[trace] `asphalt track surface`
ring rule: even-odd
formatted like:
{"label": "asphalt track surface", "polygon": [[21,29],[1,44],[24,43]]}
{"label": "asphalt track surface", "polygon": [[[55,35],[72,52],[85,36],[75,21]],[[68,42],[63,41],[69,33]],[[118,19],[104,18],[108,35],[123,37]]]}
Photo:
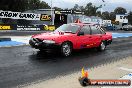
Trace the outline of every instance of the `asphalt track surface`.
{"label": "asphalt track surface", "polygon": [[132,56],[132,37],[128,37],[130,38],[121,38],[113,39],[113,43],[107,47],[107,49],[103,52],[98,52],[94,49],[90,49],[77,51],[72,54],[72,55],[68,57],[64,57],[60,56],[60,53],[55,52],[49,53],[41,52],[37,50],[33,49],[29,46],[25,45],[27,46],[8,47],[5,48],[3,47],[0,48],[0,88],[13,88],[22,85],[29,84],[33,82],[37,82],[39,80],[43,80],[43,81],[54,78],[58,76],[62,76],[73,73],[73,72],[80,71],[83,66],[86,68],[91,68],[99,66],[105,64],[114,62],[124,58],[125,57]]}

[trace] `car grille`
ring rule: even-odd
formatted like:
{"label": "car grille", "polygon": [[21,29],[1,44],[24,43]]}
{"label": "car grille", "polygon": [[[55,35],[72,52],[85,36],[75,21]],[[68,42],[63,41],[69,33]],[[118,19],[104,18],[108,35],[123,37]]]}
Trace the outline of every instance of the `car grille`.
{"label": "car grille", "polygon": [[41,41],[43,40],[36,38],[31,38],[33,39],[31,40],[37,43],[43,42]]}
{"label": "car grille", "polygon": [[36,38],[31,38],[29,42],[29,43],[31,46],[32,47],[37,48],[41,43],[42,45],[42,42],[43,40]]}

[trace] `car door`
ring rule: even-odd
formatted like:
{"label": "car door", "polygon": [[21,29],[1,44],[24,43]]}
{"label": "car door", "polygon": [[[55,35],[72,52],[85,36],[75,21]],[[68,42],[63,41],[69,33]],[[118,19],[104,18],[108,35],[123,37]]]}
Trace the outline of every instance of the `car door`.
{"label": "car door", "polygon": [[103,34],[97,25],[92,25],[90,26],[91,30],[91,33],[92,37],[91,41],[93,45],[92,47],[98,47],[100,44],[102,40],[103,36],[105,33]]}
{"label": "car door", "polygon": [[91,46],[91,40],[92,36],[91,35],[91,31],[89,25],[85,25],[87,26],[83,26],[79,32],[84,32],[84,35],[78,35],[77,37],[78,41],[77,39],[77,44],[79,48],[90,48]]}

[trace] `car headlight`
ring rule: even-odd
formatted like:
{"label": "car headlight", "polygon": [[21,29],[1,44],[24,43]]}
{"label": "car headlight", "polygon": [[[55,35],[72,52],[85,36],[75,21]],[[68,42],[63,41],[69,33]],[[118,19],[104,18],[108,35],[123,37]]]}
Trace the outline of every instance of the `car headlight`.
{"label": "car headlight", "polygon": [[52,40],[43,40],[44,43],[48,43],[53,44],[56,42]]}

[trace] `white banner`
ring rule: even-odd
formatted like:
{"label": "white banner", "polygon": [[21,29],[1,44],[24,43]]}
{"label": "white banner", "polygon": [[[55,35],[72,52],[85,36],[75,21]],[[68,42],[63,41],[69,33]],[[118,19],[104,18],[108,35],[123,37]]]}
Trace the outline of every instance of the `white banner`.
{"label": "white banner", "polygon": [[128,20],[127,16],[129,15],[116,15],[116,21],[118,21],[124,23],[128,23]]}
{"label": "white banner", "polygon": [[13,12],[11,11],[0,11],[0,18],[5,18],[18,19],[32,20],[40,20],[41,14],[29,13]]}

